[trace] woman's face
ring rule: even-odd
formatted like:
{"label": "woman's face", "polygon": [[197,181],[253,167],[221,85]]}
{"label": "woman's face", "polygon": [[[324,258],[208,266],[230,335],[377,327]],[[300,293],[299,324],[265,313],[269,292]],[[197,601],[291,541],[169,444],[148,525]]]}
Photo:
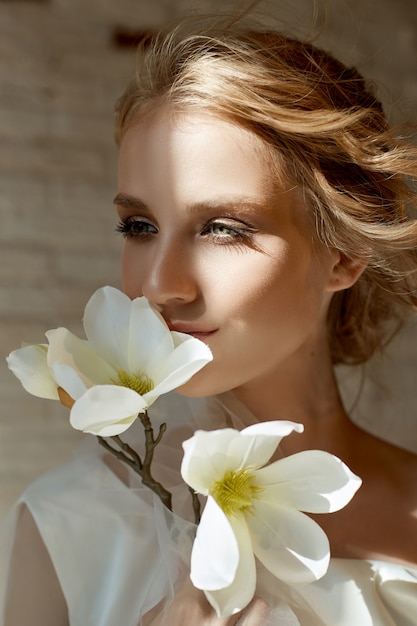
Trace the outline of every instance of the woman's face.
{"label": "woman's face", "polygon": [[125,236],[122,270],[124,291],[132,298],[144,294],[161,313],[172,329],[190,334],[209,344],[215,359],[179,390],[188,395],[203,396],[271,382],[279,370],[309,358],[325,335],[325,318],[332,291],[332,274],[337,254],[327,251],[319,253],[300,193],[294,188],[274,189],[266,155],[261,140],[241,127],[208,115],[184,114],[174,117],[162,110],[130,127],[123,138],[120,150],[118,192],[115,202],[121,221],[120,228]]}

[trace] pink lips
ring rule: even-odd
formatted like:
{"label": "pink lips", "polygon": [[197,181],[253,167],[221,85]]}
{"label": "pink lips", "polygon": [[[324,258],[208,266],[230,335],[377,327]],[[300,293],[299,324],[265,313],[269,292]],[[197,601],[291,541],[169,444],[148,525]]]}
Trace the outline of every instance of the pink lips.
{"label": "pink lips", "polygon": [[203,341],[217,332],[215,329],[214,331],[204,332],[190,332],[186,333],[198,339],[199,339]]}
{"label": "pink lips", "polygon": [[175,321],[177,322],[167,322],[168,326],[170,330],[187,334],[199,339],[203,340],[217,332],[218,329],[211,329],[194,324],[186,322]]}

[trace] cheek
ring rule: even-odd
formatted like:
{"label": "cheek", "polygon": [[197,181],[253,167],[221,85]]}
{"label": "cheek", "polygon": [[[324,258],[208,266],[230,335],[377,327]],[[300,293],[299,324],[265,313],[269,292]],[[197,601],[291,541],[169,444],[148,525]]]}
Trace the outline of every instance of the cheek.
{"label": "cheek", "polygon": [[138,269],[140,265],[137,261],[136,256],[132,250],[132,246],[129,246],[127,242],[125,242],[122,254],[121,271],[122,285],[124,293],[132,299],[142,295],[141,290],[141,285],[142,279]]}
{"label": "cheek", "polygon": [[229,294],[229,298],[236,302],[244,314],[251,320],[255,320],[260,333],[271,331],[282,333],[286,329],[301,325],[309,326],[321,317],[329,299],[325,290],[323,274],[318,266],[305,251],[299,251],[299,254],[291,252],[275,259],[273,263],[265,264],[256,271],[248,272],[246,281],[235,286]]}
{"label": "cheek", "polygon": [[306,288],[305,279],[305,274],[300,267],[300,263],[294,263],[287,251],[283,251],[268,258],[266,255],[258,258],[256,263],[250,263],[246,269],[230,287],[228,291],[228,300],[237,303],[246,310],[261,313],[266,317],[272,317],[277,309],[283,310],[288,308],[295,298],[299,298],[301,291]]}

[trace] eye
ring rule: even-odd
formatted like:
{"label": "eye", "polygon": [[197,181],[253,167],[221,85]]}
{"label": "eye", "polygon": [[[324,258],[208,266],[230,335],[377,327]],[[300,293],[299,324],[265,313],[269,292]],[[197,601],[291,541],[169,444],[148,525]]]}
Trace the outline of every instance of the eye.
{"label": "eye", "polygon": [[211,225],[211,233],[216,236],[234,236],[239,233],[238,232],[237,230],[225,224],[219,223],[215,223]]}
{"label": "eye", "polygon": [[142,218],[136,217],[130,217],[132,218],[122,219],[116,227],[116,231],[122,234],[126,239],[133,238],[146,238],[150,236],[154,235],[158,233],[158,229],[154,225],[148,221]]}
{"label": "eye", "polygon": [[224,221],[212,221],[205,225],[201,233],[204,237],[209,237],[216,243],[221,244],[231,244],[244,242],[251,239],[256,230],[246,224],[222,220]]}

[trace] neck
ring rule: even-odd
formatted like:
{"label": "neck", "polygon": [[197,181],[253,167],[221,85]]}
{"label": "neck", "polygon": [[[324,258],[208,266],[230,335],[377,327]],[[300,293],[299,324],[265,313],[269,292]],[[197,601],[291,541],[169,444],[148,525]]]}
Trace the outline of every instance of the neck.
{"label": "neck", "polygon": [[308,357],[296,358],[262,380],[252,381],[250,385],[244,386],[235,390],[235,394],[259,421],[265,421],[281,419],[302,423],[305,429],[303,435],[294,436],[294,444],[299,443],[301,449],[312,447],[329,448],[338,431],[343,431],[342,424],[349,425],[350,421],[343,407],[336,381],[327,343],[323,342],[322,347],[310,352]]}

